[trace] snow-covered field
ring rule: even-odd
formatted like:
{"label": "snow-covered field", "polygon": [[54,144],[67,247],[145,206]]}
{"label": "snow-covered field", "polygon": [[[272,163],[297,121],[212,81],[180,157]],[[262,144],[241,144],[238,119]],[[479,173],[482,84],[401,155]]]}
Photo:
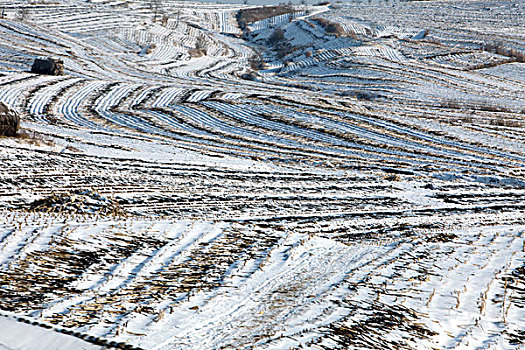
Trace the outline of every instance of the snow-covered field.
{"label": "snow-covered field", "polygon": [[[519,0],[352,3],[338,6],[300,6],[294,16],[281,15],[252,23],[243,31],[236,22],[237,11],[250,6],[163,1],[164,20],[146,0],[81,0],[43,1],[0,0],[0,100],[21,112],[23,129],[19,138],[0,138],[0,349],[30,349],[36,346],[88,349],[100,347],[158,349],[310,349],[522,348],[525,344],[525,65],[518,57],[525,52],[525,4]],[[28,73],[35,57],[61,57],[65,66],[65,75],[49,76]],[[267,43],[277,28],[283,30],[279,42]],[[264,61],[258,71],[252,71],[257,56]],[[328,22],[341,31],[331,35]]]}

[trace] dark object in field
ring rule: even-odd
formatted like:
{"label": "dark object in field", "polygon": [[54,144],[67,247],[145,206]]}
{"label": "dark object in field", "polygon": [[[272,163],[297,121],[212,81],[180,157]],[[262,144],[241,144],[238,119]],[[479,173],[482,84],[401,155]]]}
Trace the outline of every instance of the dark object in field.
{"label": "dark object in field", "polygon": [[256,81],[257,79],[257,75],[254,71],[247,73],[241,75],[241,78],[245,80]]}
{"label": "dark object in field", "polygon": [[109,216],[124,216],[125,213],[117,202],[111,199],[104,197],[93,191],[89,190],[76,190],[71,193],[57,194],[53,194],[47,197],[22,206],[23,209],[40,212],[66,213],[81,214],[97,214]]}
{"label": "dark object in field", "polygon": [[16,135],[20,125],[20,118],[17,112],[11,110],[8,106],[1,102],[0,103],[0,136],[6,136],[11,137]]}
{"label": "dark object in field", "polygon": [[40,59],[36,58],[34,62],[31,69],[32,73],[52,75],[62,75],[64,70],[64,65],[62,60],[50,58],[44,59]]}
{"label": "dark object in field", "polygon": [[267,43],[270,45],[275,45],[285,40],[285,33],[283,29],[277,28],[272,32],[271,36],[267,39]]}
{"label": "dark object in field", "polygon": [[382,97],[381,95],[376,93],[372,91],[357,91],[349,90],[351,91],[346,91],[342,92],[343,97],[344,96],[350,96],[354,97],[359,100],[365,100],[369,101],[377,99]]}
{"label": "dark object in field", "polygon": [[445,243],[453,240],[459,237],[455,234],[453,233],[449,233],[443,232],[436,235],[429,238],[428,237],[428,242],[437,243]]}

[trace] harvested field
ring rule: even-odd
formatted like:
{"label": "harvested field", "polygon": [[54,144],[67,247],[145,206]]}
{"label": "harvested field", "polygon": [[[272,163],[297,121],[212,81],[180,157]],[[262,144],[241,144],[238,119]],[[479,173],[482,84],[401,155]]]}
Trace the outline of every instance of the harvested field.
{"label": "harvested field", "polygon": [[[525,49],[525,5],[518,0],[379,3],[290,7],[264,18],[251,6],[165,1],[163,18],[146,1],[72,0],[32,2],[0,0],[5,16],[0,21],[0,101],[20,112],[22,136],[0,138],[0,323],[17,329],[17,322],[34,323],[35,334],[65,333],[73,346],[156,349],[295,349],[522,348],[525,344],[523,321],[525,317],[525,92],[524,64],[517,58]],[[64,62],[64,74],[56,76],[29,73],[36,57],[56,57]],[[258,15],[239,27],[237,14],[240,9]],[[282,34],[277,45],[265,45],[277,29]],[[500,50],[488,50],[496,41]]]}

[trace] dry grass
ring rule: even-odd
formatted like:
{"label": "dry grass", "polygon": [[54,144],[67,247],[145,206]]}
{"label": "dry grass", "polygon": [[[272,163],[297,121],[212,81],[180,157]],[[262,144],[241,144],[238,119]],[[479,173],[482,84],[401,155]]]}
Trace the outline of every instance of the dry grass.
{"label": "dry grass", "polygon": [[244,29],[248,24],[252,23],[268,18],[284,14],[297,12],[293,6],[285,4],[274,6],[267,6],[259,7],[255,8],[243,9],[238,12],[237,18],[240,28]]}
{"label": "dry grass", "polygon": [[325,31],[327,33],[331,35],[335,35],[336,37],[343,36],[346,34],[341,24],[334,22],[332,22],[324,18],[318,17],[317,17],[313,19],[318,22],[320,25]]}
{"label": "dry grass", "polygon": [[513,119],[507,119],[502,116],[498,116],[497,118],[491,119],[490,124],[496,126],[513,127],[517,128],[522,127],[524,126],[523,122]]}
{"label": "dry grass", "polygon": [[20,118],[18,114],[10,109],[8,106],[1,102],[0,103],[0,136],[12,137],[17,135],[20,124]]}
{"label": "dry grass", "polygon": [[494,53],[512,58],[517,62],[525,63],[525,52],[519,51],[518,49],[506,46],[503,42],[491,42],[489,43],[484,43],[480,46],[482,50]]}
{"label": "dry grass", "polygon": [[196,48],[188,50],[188,53],[191,57],[196,58],[201,57],[206,55],[206,50]]}
{"label": "dry grass", "polygon": [[51,147],[55,146],[55,144],[52,140],[46,139],[40,134],[34,131],[23,129],[16,135],[16,139],[29,144],[37,146],[43,146],[43,145]]}
{"label": "dry grass", "polygon": [[[464,110],[478,111],[500,113],[505,113],[514,114],[517,112],[505,106],[495,104],[488,101],[483,101],[479,102],[462,100],[452,99],[445,99],[441,101],[439,106],[442,108]],[[514,119],[507,119],[506,116],[498,115],[489,121],[491,125],[505,126],[516,127],[520,127],[524,124]],[[472,121],[472,117],[469,116],[462,117],[463,121]]]}

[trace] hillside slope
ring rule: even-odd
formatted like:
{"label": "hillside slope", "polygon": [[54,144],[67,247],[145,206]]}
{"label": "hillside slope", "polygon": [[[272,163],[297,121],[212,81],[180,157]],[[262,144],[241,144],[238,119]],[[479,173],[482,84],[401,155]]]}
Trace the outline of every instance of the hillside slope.
{"label": "hillside slope", "polygon": [[[337,349],[348,348],[390,349],[476,347],[518,348],[524,345],[525,288],[525,64],[520,56],[525,50],[525,5],[518,0],[385,3],[300,7],[295,14],[263,19],[240,29],[235,17],[243,6],[166,1],[160,10],[141,0],[0,1],[0,100],[21,113],[23,130],[18,138],[0,138],[0,309],[102,339],[121,342],[146,349],[289,348]],[[64,60],[65,74],[57,77],[29,73],[34,58],[51,56]]]}

